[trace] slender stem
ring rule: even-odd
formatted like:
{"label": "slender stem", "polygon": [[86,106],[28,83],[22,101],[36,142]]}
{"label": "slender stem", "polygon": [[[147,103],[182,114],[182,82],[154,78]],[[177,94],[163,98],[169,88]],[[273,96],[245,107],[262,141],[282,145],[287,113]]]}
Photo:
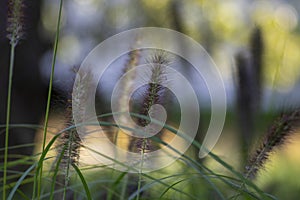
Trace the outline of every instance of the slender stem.
{"label": "slender stem", "polygon": [[[48,124],[49,114],[50,108],[50,104],[52,89],[54,75],[56,60],[58,45],[60,29],[60,23],[61,19],[62,11],[63,0],[60,0],[59,12],[57,24],[55,41],[53,53],[52,63],[51,70],[50,78],[49,82],[49,86],[47,102],[45,118],[44,126],[43,137],[42,151],[44,151],[46,143],[47,130]],[[39,176],[38,187],[38,199],[40,199],[41,189],[42,176],[43,168],[43,162],[42,162]]]}
{"label": "slender stem", "polygon": [[64,146],[58,158],[54,173],[53,175],[52,184],[51,188],[50,195],[49,199],[52,200],[54,199],[54,193],[56,181],[56,179],[59,169],[59,167],[63,157],[63,155],[66,149],[66,146]]}
{"label": "slender stem", "polygon": [[[6,122],[5,142],[5,144],[4,161],[3,178],[3,200],[7,199],[6,198],[6,186],[7,168],[8,153],[9,135],[9,128],[10,120],[11,102],[11,97],[12,83],[13,73],[14,63],[14,59],[16,43],[11,42],[10,62],[9,71],[9,82],[8,86],[7,103]],[[14,41],[13,38],[12,41]]]}
{"label": "slender stem", "polygon": [[126,174],[123,179],[124,179],[122,186],[120,200],[124,200],[125,199],[126,191],[128,183],[128,174]]}
{"label": "slender stem", "polygon": [[141,154],[142,152],[141,163],[141,168],[139,174],[138,186],[137,191],[138,189],[137,198],[135,199],[139,200],[140,198],[140,192],[142,181],[142,171],[144,162],[145,148],[145,142],[146,142],[144,138],[143,141],[142,146],[142,150]]}
{"label": "slender stem", "polygon": [[72,163],[71,159],[72,155],[72,151],[73,137],[73,131],[72,133],[70,130],[69,135],[70,133],[69,138],[67,145],[66,143],[68,152],[68,157],[66,169],[65,173],[64,182],[63,199],[65,200],[66,198],[67,189],[69,182],[70,170],[70,166]]}

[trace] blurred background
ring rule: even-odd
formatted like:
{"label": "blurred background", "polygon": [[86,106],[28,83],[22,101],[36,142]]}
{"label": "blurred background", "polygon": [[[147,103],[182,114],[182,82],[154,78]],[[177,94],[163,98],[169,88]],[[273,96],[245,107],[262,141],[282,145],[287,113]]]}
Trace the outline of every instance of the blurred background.
{"label": "blurred background", "polygon": [[[256,25],[262,29],[265,48],[263,58],[263,79],[265,92],[264,105],[267,109],[270,99],[276,98],[276,103],[294,105],[300,100],[300,95],[296,92],[299,87],[299,67],[300,59],[298,12],[300,5],[297,1],[244,1],[240,0],[218,1],[175,1],[171,0],[161,1],[152,0],[136,1],[115,0],[111,1],[80,0],[65,1],[62,22],[62,29],[58,54],[58,60],[56,70],[55,85],[60,88],[70,87],[69,83],[72,83],[71,67],[78,66],[92,49],[102,41],[113,35],[129,29],[147,26],[153,26],[169,28],[179,31],[191,37],[202,45],[209,52],[222,74],[228,94],[229,105],[233,105],[234,95],[234,81],[233,77],[235,64],[234,58],[236,54],[248,46],[250,36]],[[56,28],[57,10],[59,5],[59,1],[43,1],[41,7],[41,13],[39,27],[39,33],[42,39],[51,43],[53,40]],[[52,57],[52,48],[44,53],[39,62],[40,69],[43,79],[47,84],[50,71],[49,63]]]}
{"label": "blurred background", "polygon": [[[64,0],[57,60],[55,70],[51,120],[52,126],[58,127],[60,115],[59,110],[64,108],[64,102],[70,97],[74,76],[74,68],[78,68],[83,60],[93,48],[104,40],[118,33],[134,28],[151,26],[169,28],[184,33],[202,45],[214,60],[220,71],[225,85],[228,104],[228,111],[224,130],[214,152],[233,165],[240,169],[242,144],[237,134],[244,129],[239,127],[239,121],[241,117],[238,110],[238,66],[237,57],[241,54],[247,56],[251,51],[251,37],[258,28],[263,42],[261,89],[261,100],[255,126],[252,138],[246,138],[252,145],[264,134],[277,113],[285,109],[299,107],[300,101],[300,30],[299,22],[300,1],[296,0],[192,0],[186,1],[172,0]],[[52,53],[57,21],[59,4],[59,0],[44,0],[40,1],[25,1],[23,22],[25,27],[25,35],[18,45],[16,52],[16,62],[13,88],[12,123],[42,124],[44,115],[47,91],[51,68]],[[300,173],[300,141],[299,134],[294,134],[287,144],[271,156],[271,160],[267,165],[266,170],[257,178],[257,183],[268,191],[284,198],[288,195],[295,195],[295,199],[300,193],[300,181],[296,178]],[[7,0],[3,0],[0,4],[0,88],[0,124],[5,124],[5,115],[7,79],[9,55],[9,43],[6,37]],[[29,143],[40,140],[42,133],[18,128],[12,130],[10,142],[10,146]],[[32,147],[24,147],[24,149],[11,150],[11,153],[23,153],[30,155],[34,151]],[[200,105],[207,109],[202,126],[204,131],[209,121],[209,104]],[[222,170],[212,161],[208,159],[204,161],[216,170]],[[118,79],[119,72],[111,72],[113,78]],[[3,148],[4,135],[1,131],[0,143]],[[209,94],[204,91],[202,99],[209,99]],[[107,98],[99,97],[101,102],[105,102]],[[196,86],[198,81],[193,81]],[[103,110],[107,111],[105,106]]]}

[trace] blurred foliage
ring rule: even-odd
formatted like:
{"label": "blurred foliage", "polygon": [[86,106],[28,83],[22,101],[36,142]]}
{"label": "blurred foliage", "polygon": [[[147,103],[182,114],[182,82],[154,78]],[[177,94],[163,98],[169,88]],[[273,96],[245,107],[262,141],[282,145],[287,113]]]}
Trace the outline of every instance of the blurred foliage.
{"label": "blurred foliage", "polygon": [[[66,53],[70,58],[74,52],[73,58],[78,58],[78,54],[84,54],[82,49],[86,46],[80,41],[82,37],[89,37],[95,45],[111,35],[130,28],[148,26],[156,26],[170,28],[174,28],[172,5],[176,3],[178,17],[183,28],[183,32],[202,44],[211,54],[221,69],[225,76],[231,76],[232,62],[232,57],[242,48],[246,48],[250,32],[256,26],[261,27],[264,35],[266,52],[264,56],[265,71],[264,75],[266,85],[270,87],[275,87],[278,89],[290,89],[297,81],[299,76],[300,50],[299,44],[300,40],[297,9],[285,1],[254,1],[232,0],[223,1],[221,0],[192,0],[188,1],[166,0],[143,0],[139,1],[135,0],[131,1],[125,0],[104,1],[87,0],[89,1],[78,0],[73,1],[66,1],[64,10],[65,14],[62,21],[65,30],[61,37],[62,44],[60,46],[61,59],[65,58]],[[58,1],[45,1],[44,5],[42,18],[42,22],[45,34],[51,37],[54,35]],[[88,32],[82,33],[82,29],[78,31],[78,27],[87,27]],[[80,64],[80,59],[76,61]]]}

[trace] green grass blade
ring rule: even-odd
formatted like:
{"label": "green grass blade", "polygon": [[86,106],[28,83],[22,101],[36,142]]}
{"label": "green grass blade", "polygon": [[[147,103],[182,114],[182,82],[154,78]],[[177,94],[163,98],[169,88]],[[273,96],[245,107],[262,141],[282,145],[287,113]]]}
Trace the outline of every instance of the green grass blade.
{"label": "green grass blade", "polygon": [[11,101],[12,83],[14,63],[14,57],[16,44],[12,43],[11,44],[10,62],[9,69],[9,78],[7,100],[6,120],[5,139],[5,144],[4,161],[3,180],[3,200],[7,199],[6,198],[6,188],[5,190],[6,184],[7,168],[8,154],[9,136],[10,115],[11,105]]}
{"label": "green grass blade", "polygon": [[11,200],[13,197],[18,188],[21,184],[27,175],[36,167],[37,163],[34,163],[33,165],[29,167],[19,179],[16,183],[12,190],[11,191],[7,199],[7,200]]}
{"label": "green grass blade", "polygon": [[59,169],[60,164],[63,157],[64,151],[66,150],[66,146],[65,145],[62,151],[59,156],[55,169],[54,174],[52,180],[52,184],[50,194],[50,198],[49,198],[50,200],[54,199],[54,194],[56,179]]}
{"label": "green grass blade", "polygon": [[[54,72],[55,68],[56,60],[58,45],[59,41],[60,25],[62,14],[63,0],[60,0],[60,2],[58,16],[56,31],[55,41],[54,45],[52,62],[50,79],[49,81],[49,85],[47,102],[44,127],[43,137],[42,150],[44,150],[46,145],[47,130],[49,117],[50,105],[52,89],[54,76]],[[39,200],[40,198],[41,191],[41,187],[43,168],[43,164],[42,162],[40,166],[41,168],[37,185],[38,187],[37,192],[37,196]]]}
{"label": "green grass blade", "polygon": [[82,183],[86,193],[86,196],[88,200],[92,200],[91,194],[89,190],[89,188],[86,181],[85,180],[85,179],[80,170],[76,165],[72,163],[73,168],[74,168],[78,175]]}

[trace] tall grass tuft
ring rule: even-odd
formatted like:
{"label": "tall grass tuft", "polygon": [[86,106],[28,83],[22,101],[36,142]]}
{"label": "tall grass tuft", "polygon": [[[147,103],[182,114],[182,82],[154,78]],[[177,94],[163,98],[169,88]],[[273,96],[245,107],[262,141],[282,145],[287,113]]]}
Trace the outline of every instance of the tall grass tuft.
{"label": "tall grass tuft", "polygon": [[268,159],[270,154],[278,147],[285,143],[289,136],[294,132],[296,128],[299,128],[300,124],[300,109],[296,109],[295,111],[289,113],[285,113],[280,116],[271,126],[268,131],[260,146],[250,158],[247,165],[245,174],[246,178],[252,179],[256,177],[258,170],[262,168]]}
{"label": "tall grass tuft", "polygon": [[[79,161],[80,154],[81,140],[75,128],[72,128],[62,133],[58,141],[57,150],[58,155],[59,159],[58,158],[59,171],[60,173],[57,178],[57,182],[56,186],[59,188],[63,187],[64,188],[63,192],[56,195],[57,199],[65,199],[67,194],[67,189],[69,185],[70,176],[71,176],[70,170],[72,165],[78,165]],[[66,128],[67,128],[75,125],[73,120],[71,100],[68,100],[67,105],[67,107],[65,112],[66,124],[65,122]]]}
{"label": "tall grass tuft", "polygon": [[12,86],[13,76],[13,72],[15,56],[15,49],[20,39],[23,37],[24,33],[24,25],[22,21],[23,15],[23,9],[24,5],[22,0],[10,0],[9,3],[8,7],[9,9],[8,13],[7,26],[7,32],[8,32],[7,36],[10,42],[11,49],[10,52],[9,76],[8,92],[7,97],[7,105],[6,120],[5,143],[4,161],[3,174],[3,199],[6,199],[6,191],[7,169],[8,154],[9,136],[9,127],[10,121],[11,99]]}
{"label": "tall grass tuft", "polygon": [[[166,74],[164,67],[170,64],[170,62],[164,52],[158,51],[151,57],[146,61],[151,69],[150,81],[142,98],[143,99],[142,103],[142,107],[140,108],[139,115],[149,116],[151,107],[156,104],[162,104],[164,99],[165,93],[165,89],[162,85],[166,82]],[[137,138],[131,142],[130,147],[133,151],[141,152],[152,151],[156,148],[152,143],[151,139]],[[138,118],[138,124],[143,127],[147,126],[150,121],[142,118]]]}
{"label": "tall grass tuft", "polygon": [[[166,82],[166,76],[165,67],[171,63],[168,59],[166,54],[162,51],[158,51],[147,60],[148,65],[151,69],[150,81],[148,85],[145,93],[143,97],[142,107],[139,112],[140,115],[147,116],[151,115],[151,111],[151,107],[156,104],[163,104],[163,99],[165,95],[165,89],[162,85]],[[141,170],[143,166],[143,161],[147,152],[153,151],[157,149],[158,145],[153,142],[150,138],[134,138],[130,143],[130,147],[132,151],[141,153],[142,158],[141,159]],[[144,118],[139,118],[137,123],[142,127],[146,127],[150,122],[150,121]],[[137,192],[138,190],[137,199],[141,198],[140,197],[140,191],[142,183],[142,171],[140,171]]]}

